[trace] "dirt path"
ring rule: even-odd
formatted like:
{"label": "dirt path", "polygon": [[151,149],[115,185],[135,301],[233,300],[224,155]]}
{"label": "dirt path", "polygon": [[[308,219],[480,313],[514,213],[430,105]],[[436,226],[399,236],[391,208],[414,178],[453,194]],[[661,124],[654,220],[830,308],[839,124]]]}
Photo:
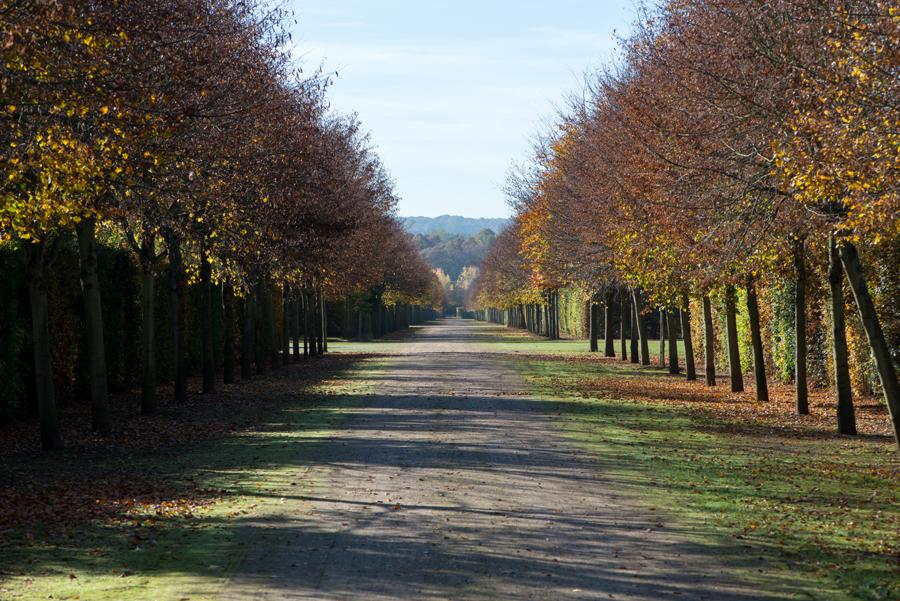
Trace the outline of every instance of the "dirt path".
{"label": "dirt path", "polygon": [[254,546],[226,590],[226,600],[364,599],[369,600],[595,599],[654,600],[670,598],[727,601],[786,598],[757,591],[726,576],[716,559],[715,550],[686,542],[684,536],[649,512],[642,512],[604,481],[596,466],[565,440],[543,412],[542,402],[526,394],[520,378],[501,357],[478,353],[478,340],[503,333],[489,326],[452,321],[424,329],[414,339],[399,345],[404,351],[385,374],[371,403],[357,409],[330,443],[321,445],[311,475],[322,474],[319,485],[308,495],[286,500],[284,513],[277,520],[255,525],[279,535]]}

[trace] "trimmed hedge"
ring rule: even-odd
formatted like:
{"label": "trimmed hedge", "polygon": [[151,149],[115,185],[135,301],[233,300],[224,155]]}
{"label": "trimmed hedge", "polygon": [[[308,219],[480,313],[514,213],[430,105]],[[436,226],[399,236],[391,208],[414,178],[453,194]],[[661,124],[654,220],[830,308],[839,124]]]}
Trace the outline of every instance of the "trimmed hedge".
{"label": "trimmed hedge", "polygon": [[[98,244],[98,277],[100,282],[109,391],[114,393],[129,390],[139,382],[141,370],[141,318],[139,270],[129,251],[107,245]],[[20,248],[0,248],[0,376],[4,384],[0,389],[0,421],[7,421],[35,414],[30,314],[23,253]],[[49,305],[55,389],[58,404],[63,407],[87,403],[89,382],[85,361],[86,342],[83,321],[83,304],[77,246],[74,239],[66,239],[51,270]],[[174,361],[172,354],[170,295],[165,268],[156,279],[157,363],[160,382],[172,381],[174,374]],[[199,324],[199,287],[191,284],[186,291],[187,313],[188,375],[199,375],[202,363]],[[217,367],[222,365],[223,310],[221,286],[215,286],[213,296],[213,330]]]}

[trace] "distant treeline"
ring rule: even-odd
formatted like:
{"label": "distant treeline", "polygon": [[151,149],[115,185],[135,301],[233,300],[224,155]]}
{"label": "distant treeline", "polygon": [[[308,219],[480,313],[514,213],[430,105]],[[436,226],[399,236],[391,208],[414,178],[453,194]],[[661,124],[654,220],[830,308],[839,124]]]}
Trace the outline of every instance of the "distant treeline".
{"label": "distant treeline", "polygon": [[428,263],[434,268],[443,270],[451,280],[456,281],[466,266],[479,265],[496,238],[496,234],[491,229],[485,229],[472,236],[468,236],[453,234],[441,230],[431,234],[418,234],[414,236],[414,244]]}
{"label": "distant treeline", "polygon": [[487,228],[498,234],[509,225],[509,220],[504,218],[471,218],[459,216],[444,215],[436,218],[424,217],[403,217],[401,220],[406,230],[413,234],[434,234],[442,232],[464,236],[475,236]]}

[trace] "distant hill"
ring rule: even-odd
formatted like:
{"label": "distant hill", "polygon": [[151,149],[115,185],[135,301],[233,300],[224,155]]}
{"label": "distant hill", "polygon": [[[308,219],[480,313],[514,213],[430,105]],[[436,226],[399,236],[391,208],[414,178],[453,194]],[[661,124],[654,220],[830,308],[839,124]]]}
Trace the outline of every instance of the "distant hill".
{"label": "distant hill", "polygon": [[445,215],[436,218],[424,217],[405,217],[401,218],[405,228],[412,234],[431,234],[439,232],[445,232],[449,234],[465,236],[474,236],[483,230],[488,229],[498,234],[505,228],[510,220],[503,218],[471,218],[459,216]]}
{"label": "distant hill", "polygon": [[449,276],[452,281],[456,281],[466,266],[478,266],[496,237],[493,230],[485,228],[473,236],[455,234],[451,234],[441,230],[428,234],[414,234],[414,242],[426,260],[435,268],[440,268]]}

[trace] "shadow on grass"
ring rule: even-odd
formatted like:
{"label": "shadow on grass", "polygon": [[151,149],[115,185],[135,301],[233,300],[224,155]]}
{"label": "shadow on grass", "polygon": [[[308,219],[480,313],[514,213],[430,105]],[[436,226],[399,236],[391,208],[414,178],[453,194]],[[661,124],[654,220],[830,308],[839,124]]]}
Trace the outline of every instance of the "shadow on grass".
{"label": "shadow on grass", "polygon": [[[535,398],[388,394],[342,394],[270,411],[255,430],[192,448],[185,444],[157,457],[129,457],[133,470],[173,481],[199,482],[211,497],[241,497],[244,506],[280,499],[326,502],[341,506],[359,503],[290,492],[292,486],[303,486],[302,469],[311,465],[470,470],[474,474],[526,475],[541,480],[582,480],[580,486],[662,490],[678,498],[701,490],[706,502],[724,505],[766,503],[801,513],[804,502],[821,514],[846,506],[857,512],[876,510],[885,500],[871,498],[872,488],[883,490],[889,483],[864,471],[849,469],[831,482],[818,479],[818,495],[806,497],[805,480],[818,472],[805,473],[792,448],[767,457],[764,464],[746,448],[718,446],[714,435],[691,436],[698,426],[673,412],[634,403],[594,404],[578,401],[548,401]],[[123,505],[121,514],[105,521],[74,523],[63,533],[31,529],[7,540],[0,565],[6,574],[62,573],[147,575],[177,573],[214,577],[248,549],[263,548],[270,552],[240,584],[247,586],[276,579],[292,591],[314,590],[316,574],[326,567],[355,592],[401,595],[404,582],[383,577],[384,563],[407,562],[406,575],[414,579],[441,564],[443,582],[470,583],[486,576],[525,583],[552,575],[558,585],[590,591],[616,591],[640,584],[655,599],[672,594],[698,575],[670,572],[623,574],[621,562],[610,555],[608,544],[635,545],[632,532],[593,516],[527,511],[505,515],[552,524],[566,532],[566,545],[575,551],[555,560],[514,556],[515,547],[548,548],[551,543],[499,528],[486,533],[466,530],[465,515],[494,513],[471,503],[467,506],[407,506],[398,532],[371,541],[341,533],[339,562],[326,550],[334,546],[335,534],[321,531],[317,520],[275,514],[265,517],[211,515],[203,511],[180,517],[135,514]],[[795,553],[814,565],[843,561],[857,578],[884,581],[891,575],[891,557],[886,553],[865,552],[829,539],[814,539],[788,531],[777,540],[753,538],[753,556],[740,540],[703,535],[711,528],[699,518],[669,528],[694,541],[667,546],[666,553],[710,553],[734,565],[757,570],[767,547]],[[508,432],[525,432],[554,411],[576,417],[574,436],[588,445],[599,430],[603,437],[598,459],[601,470],[589,478],[571,472],[572,452],[565,448],[524,449]],[[430,542],[427,524],[417,522],[417,511],[451,513],[461,534],[484,543],[436,549]],[[479,429],[481,444],[462,444],[414,435],[448,428],[455,432]],[[324,433],[340,424],[355,436],[332,445]],[[771,575],[770,590],[800,593],[802,583],[793,588]],[[743,594],[721,592],[715,599],[751,599]],[[504,415],[495,421],[496,410],[483,408],[499,402]],[[388,507],[367,504],[380,515],[390,515]],[[651,475],[630,467],[652,463]],[[449,423],[440,414],[453,411],[460,417]]]}
{"label": "shadow on grass", "polygon": [[[641,380],[619,378],[615,366],[591,368],[556,358],[543,357],[523,368],[549,396],[559,398],[554,409],[567,418],[564,427],[570,436],[592,452],[607,474],[616,474],[617,481],[662,504],[669,504],[685,519],[711,520],[701,531],[718,531],[720,536],[753,544],[749,548],[771,554],[770,562],[786,561],[800,572],[829,572],[854,599],[884,599],[900,596],[900,549],[895,535],[900,519],[900,491],[895,449],[890,437],[873,435],[850,438],[812,427],[756,423],[747,415],[736,412],[730,419],[698,410],[706,404],[723,402],[701,386],[687,394],[666,385],[667,375]],[[737,406],[759,404],[741,396],[727,401]]]}
{"label": "shadow on grass", "polygon": [[[654,599],[673,595],[700,575],[662,567],[653,573],[623,565],[606,542],[658,553],[629,522],[628,529],[590,513],[517,511],[518,520],[548,523],[565,533],[566,554],[557,554],[554,541],[499,526],[486,533],[466,518],[495,511],[470,499],[466,506],[406,505],[394,530],[373,535],[323,530],[323,523],[339,522],[348,506],[369,510],[368,520],[389,520],[399,516],[383,505],[305,493],[303,472],[307,467],[408,468],[469,470],[474,474],[520,474],[569,486],[634,491],[676,511],[681,503],[688,512],[671,529],[684,541],[665,546],[664,553],[710,555],[758,574],[765,587],[786,597],[809,590],[806,581],[785,581],[773,570],[769,552],[792,562],[800,574],[842,565],[841,582],[867,599],[869,585],[891,582],[896,570],[893,545],[873,546],[872,537],[890,538],[896,521],[896,493],[879,457],[864,447],[842,454],[829,439],[818,449],[802,441],[762,452],[751,438],[727,436],[715,424],[658,404],[523,397],[495,371],[473,369],[484,362],[484,355],[445,353],[455,368],[443,376],[427,375],[434,368],[407,361],[378,376],[379,395],[344,387],[331,394],[309,394],[291,386],[260,387],[253,395],[273,395],[243,426],[230,405],[203,418],[240,424],[234,433],[195,444],[184,441],[161,448],[132,450],[89,467],[45,463],[33,473],[23,458],[24,470],[41,476],[27,483],[38,498],[61,480],[88,487],[104,471],[145,474],[151,483],[165,482],[175,488],[160,495],[151,490],[139,511],[126,504],[115,504],[103,519],[76,517],[58,529],[42,529],[34,523],[5,530],[0,569],[6,575],[76,574],[99,575],[119,571],[125,578],[178,574],[218,578],[248,553],[257,555],[235,585],[251,589],[276,582],[287,591],[313,594],[328,571],[328,594],[362,593],[407,598],[439,597],[442,591],[426,585],[438,565],[442,584],[477,585],[481,579],[526,586],[552,577],[557,585],[590,592],[627,590],[640,585]],[[601,470],[587,474],[573,470],[571,448],[529,447],[518,437],[554,414],[566,415],[569,434],[596,457]],[[454,515],[454,527],[468,543],[434,546],[427,513]],[[194,496],[200,508],[177,517],[155,513],[155,507],[181,493]],[[281,498],[290,503],[314,502],[331,508],[319,510],[318,521],[299,512],[280,514],[277,508]],[[371,373],[342,370],[335,378],[361,386],[372,380]],[[554,365],[554,378],[576,377],[584,367]],[[452,434],[476,431],[482,443],[455,443]],[[762,598],[724,591],[711,598],[732,601]],[[335,444],[327,434],[339,426],[355,434]],[[426,582],[424,594],[411,597],[408,582]],[[384,566],[405,566],[402,578],[390,577]],[[516,558],[516,549],[529,545],[541,553]],[[446,394],[457,385],[474,392],[463,397]],[[839,521],[848,534],[822,532]],[[220,510],[203,509],[203,502],[221,499]],[[599,364],[600,373],[620,375],[621,370]],[[438,430],[451,433],[444,441],[428,435]],[[710,523],[710,515],[726,521],[726,528]],[[655,522],[636,522],[642,528],[657,528]],[[49,499],[50,511],[66,510]],[[419,384],[415,394],[409,394],[411,380]]]}
{"label": "shadow on grass", "polygon": [[[888,433],[861,432],[852,438],[837,433],[835,425],[819,416],[800,416],[795,414],[792,404],[784,413],[778,413],[781,408],[775,402],[761,403],[753,398],[753,392],[731,393],[720,377],[717,387],[709,387],[700,382],[687,382],[683,375],[672,375],[660,368],[652,366],[639,368],[612,360],[592,360],[585,363],[558,356],[537,354],[523,357],[531,366],[530,371],[546,386],[587,398],[621,399],[670,405],[674,410],[688,410],[711,418],[707,425],[721,433],[776,440],[780,438],[872,443],[880,445],[891,442],[894,438]],[[857,401],[855,406],[859,420],[890,422],[884,403]],[[813,394],[812,411],[824,412],[831,410],[830,399],[823,400],[823,393]]]}
{"label": "shadow on grass", "polygon": [[[324,530],[322,525],[340,522],[349,506],[366,506],[370,520],[390,519],[396,514],[386,505],[290,492],[292,485],[302,487],[302,468],[312,465],[467,470],[475,477],[494,471],[507,477],[518,474],[567,487],[575,479],[593,489],[627,484],[628,478],[619,474],[585,476],[572,469],[572,451],[564,447],[526,448],[508,431],[527,432],[556,407],[542,400],[513,397],[382,395],[345,394],[325,399],[314,407],[286,407],[271,412],[257,430],[192,448],[182,447],[163,458],[133,458],[135,471],[155,470],[159,477],[200,480],[215,494],[242,498],[245,512],[256,506],[278,507],[278,501],[315,502],[333,507],[310,517],[295,513],[214,514],[203,511],[180,517],[123,513],[114,520],[70,525],[67,533],[34,531],[4,549],[0,567],[6,574],[73,574],[80,578],[113,573],[129,578],[186,574],[216,579],[246,553],[261,555],[237,580],[238,587],[276,586],[297,595],[318,590],[320,573],[329,572],[327,593],[381,594],[400,599],[428,598],[412,591],[408,583],[425,580],[440,565],[440,586],[433,590],[435,598],[449,586],[476,584],[482,579],[511,586],[543,586],[547,583],[588,593],[640,591],[644,598],[662,598],[696,586],[707,575],[658,564],[654,572],[627,565],[610,549],[629,548],[636,554],[714,555],[754,569],[760,564],[740,546],[719,541],[667,543],[663,551],[638,533],[660,526],[651,518],[620,523],[591,512],[578,513],[533,509],[499,512],[470,499],[466,506],[406,504],[394,529],[374,536]],[[470,543],[434,547],[430,513],[452,515],[454,533]],[[417,434],[448,428],[454,431],[479,429],[481,444],[415,438]],[[535,524],[535,531],[497,526],[485,531],[468,518],[479,515],[511,518]],[[751,595],[722,588],[714,598],[733,601],[782,597]],[[353,430],[354,436],[332,445],[325,433],[337,425]],[[666,527],[680,540],[699,524]],[[403,578],[386,577],[385,566],[403,566]],[[616,420],[631,420],[640,409],[633,406],[631,414],[623,407]],[[798,593],[803,585],[783,585],[769,588]],[[534,553],[518,558],[516,550],[527,546]],[[448,422],[441,412],[457,412],[459,418]],[[542,527],[562,533],[550,540]],[[498,404],[504,415],[495,420]],[[384,432],[403,434],[388,439]],[[562,542],[567,552],[557,553]]]}

